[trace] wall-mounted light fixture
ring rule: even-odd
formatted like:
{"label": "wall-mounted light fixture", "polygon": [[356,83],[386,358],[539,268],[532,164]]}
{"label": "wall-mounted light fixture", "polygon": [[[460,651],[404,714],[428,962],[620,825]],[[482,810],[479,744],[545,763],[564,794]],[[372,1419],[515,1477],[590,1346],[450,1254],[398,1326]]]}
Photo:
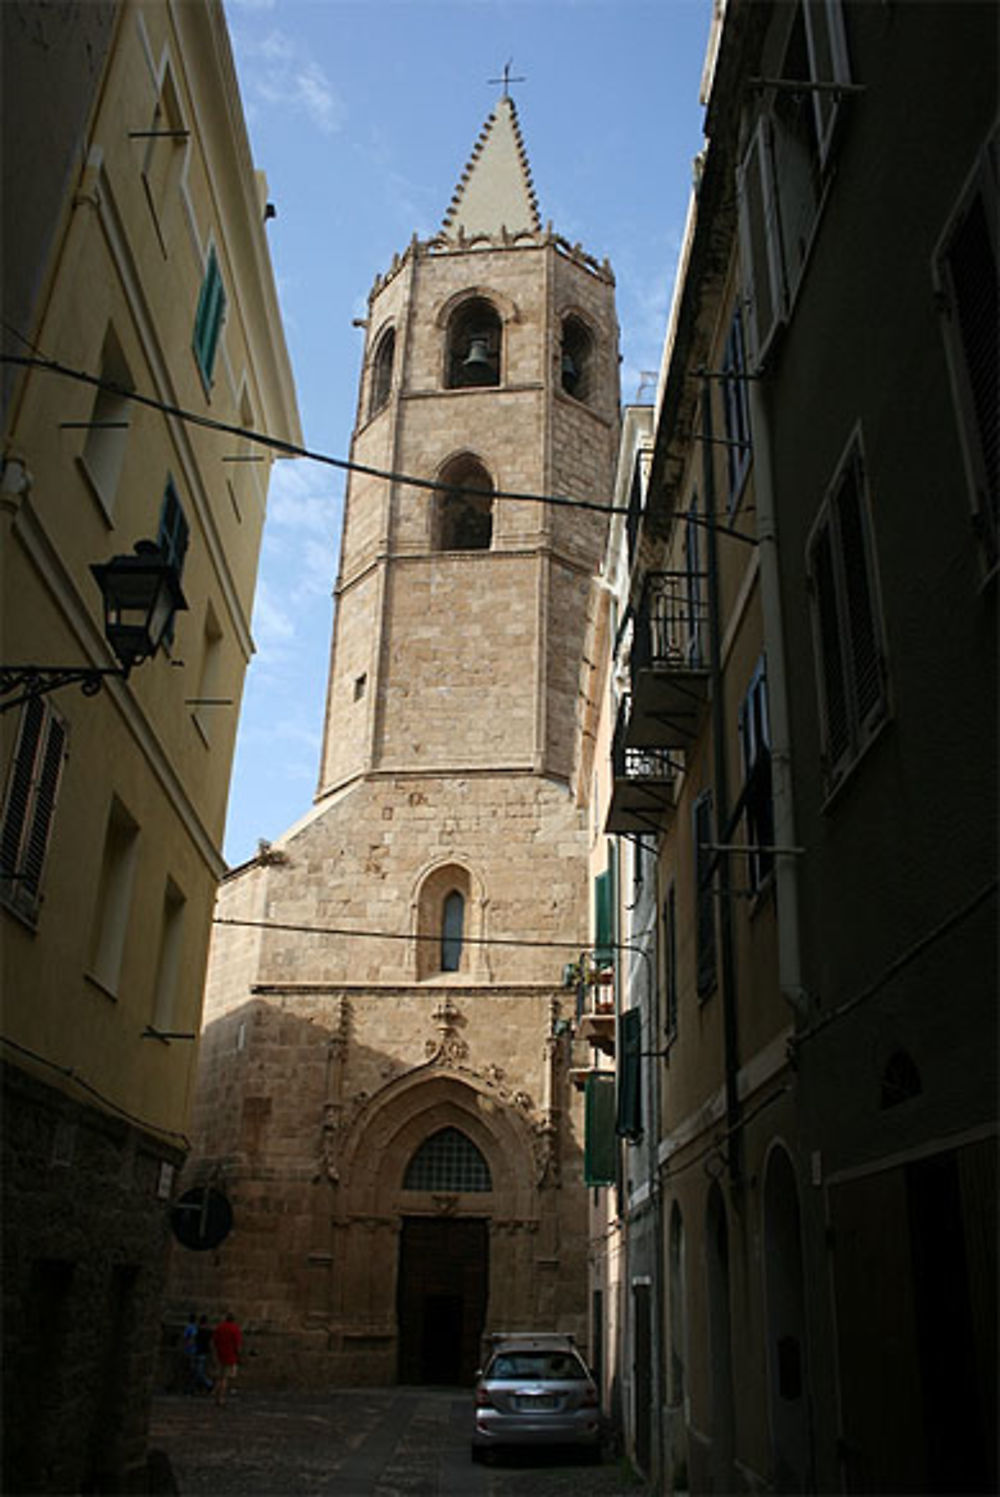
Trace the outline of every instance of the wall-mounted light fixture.
{"label": "wall-mounted light fixture", "polygon": [[167,635],[176,613],[187,608],[175,564],[166,560],[157,543],[143,539],[135,544],[134,553],[116,556],[107,562],[90,566],[103,597],[105,635],[120,664],[108,667],[80,666],[0,665],[0,713],[15,708],[27,700],[67,685],[79,684],[85,696],[97,694],[106,675],[126,679],[134,666],[153,656]]}

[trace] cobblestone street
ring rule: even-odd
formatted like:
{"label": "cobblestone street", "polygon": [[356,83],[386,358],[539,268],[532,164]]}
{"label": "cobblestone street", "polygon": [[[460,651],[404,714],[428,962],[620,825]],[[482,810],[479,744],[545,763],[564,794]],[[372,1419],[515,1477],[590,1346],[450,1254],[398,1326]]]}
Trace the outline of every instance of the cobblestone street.
{"label": "cobblestone street", "polygon": [[470,1458],[471,1393],[419,1388],[335,1390],[327,1394],[240,1392],[222,1409],[210,1400],[165,1394],[154,1401],[149,1446],[167,1453],[181,1497],[364,1497],[583,1497],[617,1497],[618,1493],[639,1497],[645,1488],[621,1462],[607,1458],[601,1467],[582,1466],[573,1456],[556,1457],[547,1453],[519,1455],[494,1466],[475,1465]]}

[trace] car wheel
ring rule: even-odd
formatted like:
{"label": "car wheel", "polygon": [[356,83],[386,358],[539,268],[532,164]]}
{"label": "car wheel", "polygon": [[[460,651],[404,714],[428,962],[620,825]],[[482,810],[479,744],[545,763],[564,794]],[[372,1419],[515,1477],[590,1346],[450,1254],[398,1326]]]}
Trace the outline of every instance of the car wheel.
{"label": "car wheel", "polygon": [[484,1451],[473,1443],[470,1448],[471,1461],[475,1464],[482,1464],[484,1461]]}

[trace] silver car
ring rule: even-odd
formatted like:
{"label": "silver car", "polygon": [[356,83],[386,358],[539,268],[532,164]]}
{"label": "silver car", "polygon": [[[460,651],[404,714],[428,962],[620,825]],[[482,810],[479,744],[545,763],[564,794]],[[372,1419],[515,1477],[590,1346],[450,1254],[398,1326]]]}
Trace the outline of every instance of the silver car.
{"label": "silver car", "polygon": [[575,1447],[596,1462],[601,1459],[601,1420],[597,1387],[569,1336],[494,1336],[492,1350],[483,1371],[478,1375],[475,1392],[475,1421],[472,1442],[472,1460],[480,1460],[491,1450],[528,1446]]}

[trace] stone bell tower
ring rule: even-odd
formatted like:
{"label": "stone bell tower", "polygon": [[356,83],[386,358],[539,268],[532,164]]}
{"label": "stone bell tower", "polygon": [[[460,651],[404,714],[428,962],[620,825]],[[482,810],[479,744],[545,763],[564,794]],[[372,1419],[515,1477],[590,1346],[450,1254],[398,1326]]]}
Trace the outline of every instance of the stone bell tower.
{"label": "stone bell tower", "polygon": [[226,1300],[268,1350],[268,1375],[311,1380],[461,1382],[471,1377],[483,1329],[568,1329],[587,1341],[586,1207],[579,1098],[569,1083],[569,1008],[560,982],[566,943],[588,944],[587,828],[571,790],[581,660],[595,574],[604,549],[609,504],[618,435],[618,352],[612,272],[541,224],[514,104],[505,91],[480,134],[437,236],[411,242],[371,290],[352,460],[346,503],[319,786],[314,806],[282,838],[223,883],[209,975],[193,1151],[184,1186],[219,1188],[232,1203],[235,1227],[214,1254],[174,1250],[172,1283],[178,1309]]}

